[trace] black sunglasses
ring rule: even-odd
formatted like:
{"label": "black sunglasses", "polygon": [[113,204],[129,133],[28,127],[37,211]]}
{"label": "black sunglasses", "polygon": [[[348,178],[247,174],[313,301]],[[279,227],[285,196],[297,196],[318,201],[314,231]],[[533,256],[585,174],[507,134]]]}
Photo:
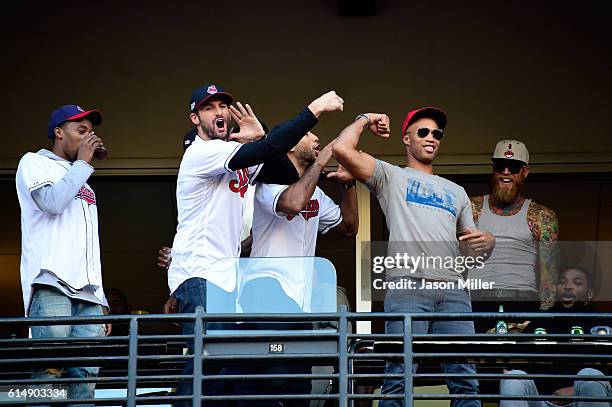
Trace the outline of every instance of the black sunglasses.
{"label": "black sunglasses", "polygon": [[493,162],[493,168],[496,173],[500,173],[504,172],[507,167],[511,174],[518,174],[521,170],[524,165],[522,162],[515,160],[499,160]]}
{"label": "black sunglasses", "polygon": [[[434,130],[424,127],[420,128],[416,130],[417,135],[421,138],[425,138],[431,132],[434,139],[439,141],[440,140],[444,137],[444,134],[443,130],[437,129],[432,129]],[[407,131],[406,133],[415,132],[413,131]]]}

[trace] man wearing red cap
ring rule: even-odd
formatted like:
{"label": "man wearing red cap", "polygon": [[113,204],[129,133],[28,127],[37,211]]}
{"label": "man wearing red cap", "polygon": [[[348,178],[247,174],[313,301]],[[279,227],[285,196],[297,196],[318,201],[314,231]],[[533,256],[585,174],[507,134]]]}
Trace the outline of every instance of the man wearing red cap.
{"label": "man wearing red cap", "polygon": [[[52,151],[42,149],[36,153],[28,152],[20,159],[16,176],[16,187],[21,210],[22,250],[20,269],[25,313],[31,317],[93,316],[103,315],[103,308],[108,306],[102,284],[98,231],[96,196],[87,181],[94,171],[92,163],[96,150],[102,146],[102,140],[94,134],[93,128],[103,121],[99,110],[86,110],[76,105],[65,105],[53,111],[49,120],[48,137],[54,140]],[[71,325],[33,326],[31,330],[33,338],[92,337],[104,335],[104,326],[100,324]],[[76,378],[97,377],[98,367],[72,367],[63,372],[59,369],[44,369],[33,374],[34,379],[52,379],[60,376]],[[93,399],[95,383],[76,383],[69,386],[67,397],[71,399]]]}
{"label": "man wearing red cap", "polygon": [[[385,296],[385,311],[401,313],[442,312],[471,312],[468,290],[460,287],[462,268],[436,262],[428,259],[458,259],[463,255],[486,258],[493,248],[495,240],[492,235],[475,229],[469,198],[462,187],[434,174],[432,164],[438,153],[447,121],[446,114],[440,109],[429,107],[409,111],[402,127],[402,140],[405,146],[407,167],[401,168],[375,158],[357,149],[361,132],[366,128],[379,137],[389,137],[389,118],[383,114],[360,114],[353,123],[343,130],[333,147],[334,157],[358,180],[365,183],[379,201],[386,218],[389,231],[388,259],[403,255],[413,260],[394,264],[386,269],[386,282],[399,289],[388,289]],[[474,334],[472,321],[413,321],[412,329],[415,334]],[[452,378],[446,381],[451,394],[478,394],[478,382],[473,379]],[[475,374],[474,365],[445,363],[441,366],[445,373]],[[403,379],[387,379],[382,388],[383,394],[400,394],[404,392]],[[403,331],[402,321],[387,321],[386,333],[399,334]],[[404,373],[403,363],[387,362],[386,373]],[[479,400],[453,400],[453,406],[480,406]],[[403,404],[398,400],[383,400],[379,405],[390,406]],[[421,263],[414,261],[414,257],[422,254],[428,260]]]}

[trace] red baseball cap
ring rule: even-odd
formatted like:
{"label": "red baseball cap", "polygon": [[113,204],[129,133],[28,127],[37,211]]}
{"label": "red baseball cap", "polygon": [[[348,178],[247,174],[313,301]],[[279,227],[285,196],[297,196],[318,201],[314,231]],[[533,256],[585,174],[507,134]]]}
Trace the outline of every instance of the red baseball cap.
{"label": "red baseball cap", "polygon": [[442,110],[438,108],[434,107],[425,107],[409,111],[402,125],[402,136],[406,133],[406,129],[416,120],[424,117],[433,119],[437,123],[438,127],[442,130],[446,127],[447,121],[447,117],[446,113]]}

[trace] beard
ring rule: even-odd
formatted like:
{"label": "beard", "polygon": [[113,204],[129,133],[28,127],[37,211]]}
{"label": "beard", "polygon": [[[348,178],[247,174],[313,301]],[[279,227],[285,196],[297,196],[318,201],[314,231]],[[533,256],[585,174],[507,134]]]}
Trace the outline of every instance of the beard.
{"label": "beard", "polygon": [[228,131],[227,129],[222,134],[219,130],[214,124],[212,125],[206,124],[202,121],[201,121],[199,126],[197,126],[201,129],[202,133],[209,137],[209,138],[213,140],[216,139],[226,140],[228,135]]}
{"label": "beard", "polygon": [[508,189],[500,187],[498,182],[494,175],[491,178],[490,194],[494,202],[501,204],[505,206],[514,203],[518,197],[522,195],[524,182],[522,179],[512,183],[512,187]]}
{"label": "beard", "polygon": [[314,149],[311,149],[297,145],[295,151],[295,157],[299,160],[308,164],[308,166],[312,165],[316,160],[317,155]]}

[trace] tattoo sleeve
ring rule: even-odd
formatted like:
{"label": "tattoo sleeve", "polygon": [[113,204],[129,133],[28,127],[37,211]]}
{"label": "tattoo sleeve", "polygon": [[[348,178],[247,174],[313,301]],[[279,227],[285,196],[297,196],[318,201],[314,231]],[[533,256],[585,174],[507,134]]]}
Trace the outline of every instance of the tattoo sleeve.
{"label": "tattoo sleeve", "polygon": [[557,280],[559,264],[559,256],[557,243],[559,235],[559,227],[556,215],[553,211],[545,207],[536,204],[531,216],[528,216],[531,229],[538,251],[538,264],[539,286],[541,309],[547,309],[553,305],[555,301],[556,280]]}
{"label": "tattoo sleeve", "polygon": [[470,198],[472,209],[473,220],[475,225],[477,225],[483,207],[484,197],[482,196],[475,196],[477,197],[472,197]]}

